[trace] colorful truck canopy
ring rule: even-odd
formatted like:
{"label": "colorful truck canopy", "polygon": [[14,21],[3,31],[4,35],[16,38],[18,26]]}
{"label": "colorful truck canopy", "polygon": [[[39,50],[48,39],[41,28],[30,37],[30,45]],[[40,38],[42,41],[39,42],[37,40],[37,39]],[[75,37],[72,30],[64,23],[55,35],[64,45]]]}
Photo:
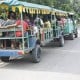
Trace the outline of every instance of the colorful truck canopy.
{"label": "colorful truck canopy", "polygon": [[[30,13],[35,13],[35,9],[37,12],[38,13],[42,12],[42,14],[47,14],[45,13],[50,14],[51,11],[54,15],[56,11],[57,15],[67,15],[67,12],[65,11],[60,10],[52,8],[52,7],[42,5],[30,3],[16,0],[0,0],[0,5],[5,4],[9,6],[18,6],[18,7],[21,13],[22,10],[24,11],[26,7],[27,11],[28,9]],[[3,7],[4,7],[4,6],[3,5]],[[23,8],[22,7],[23,5]],[[22,8],[22,9],[21,9],[21,8]]]}

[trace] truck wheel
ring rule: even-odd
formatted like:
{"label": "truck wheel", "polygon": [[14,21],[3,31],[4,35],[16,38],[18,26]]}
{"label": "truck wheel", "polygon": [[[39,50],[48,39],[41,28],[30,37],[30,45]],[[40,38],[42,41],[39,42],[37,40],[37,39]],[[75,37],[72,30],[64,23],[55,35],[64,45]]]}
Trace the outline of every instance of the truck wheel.
{"label": "truck wheel", "polygon": [[77,32],[75,35],[74,33],[76,39],[78,36]]}
{"label": "truck wheel", "polygon": [[39,44],[38,43],[32,51],[32,62],[35,63],[39,63],[40,61],[40,59],[41,49]]}
{"label": "truck wheel", "polygon": [[74,36],[75,34],[75,38],[79,37],[78,36],[78,30],[76,28],[75,32]]}
{"label": "truck wheel", "polygon": [[70,40],[74,40],[74,34],[72,33],[70,34],[69,35]]}
{"label": "truck wheel", "polygon": [[1,57],[1,59],[0,57],[1,61],[5,62],[9,62],[9,57]]}
{"label": "truck wheel", "polygon": [[64,37],[62,35],[59,39],[59,46],[62,47],[64,46]]}

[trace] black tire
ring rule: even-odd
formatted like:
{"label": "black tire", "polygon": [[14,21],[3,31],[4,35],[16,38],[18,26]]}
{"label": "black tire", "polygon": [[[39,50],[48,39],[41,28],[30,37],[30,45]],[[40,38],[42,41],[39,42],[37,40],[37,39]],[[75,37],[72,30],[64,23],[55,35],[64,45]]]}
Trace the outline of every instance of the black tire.
{"label": "black tire", "polygon": [[76,31],[74,35],[75,35],[75,38],[79,37],[78,36],[78,32],[76,28]]}
{"label": "black tire", "polygon": [[41,49],[39,44],[37,44],[34,49],[33,48],[31,55],[32,53],[32,62],[35,63],[39,63],[40,61]]}
{"label": "black tire", "polygon": [[78,36],[77,32],[75,35],[74,33],[76,39]]}
{"label": "black tire", "polygon": [[74,34],[72,32],[70,35],[69,33],[69,38],[70,40],[74,40]]}
{"label": "black tire", "polygon": [[1,59],[0,57],[1,61],[5,62],[9,62],[9,57],[1,57]]}
{"label": "black tire", "polygon": [[78,30],[76,29],[74,34],[76,39],[78,36]]}
{"label": "black tire", "polygon": [[59,46],[62,47],[64,46],[64,39],[63,34],[59,39]]}

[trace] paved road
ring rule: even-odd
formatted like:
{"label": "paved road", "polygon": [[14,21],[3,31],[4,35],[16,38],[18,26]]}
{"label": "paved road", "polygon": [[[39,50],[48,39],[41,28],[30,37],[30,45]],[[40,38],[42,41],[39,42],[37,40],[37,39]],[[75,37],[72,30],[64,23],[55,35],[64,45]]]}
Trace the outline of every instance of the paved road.
{"label": "paved road", "polygon": [[[45,79],[46,80],[53,80],[53,77],[56,80],[61,80],[59,79],[66,80],[80,80],[80,28],[79,30],[79,37],[74,40],[66,40],[65,42],[65,46],[63,47],[57,47],[57,46],[55,47],[51,45],[48,46],[44,48],[42,48],[41,61],[41,62],[37,64],[31,63],[29,59],[22,59],[10,62],[11,63],[7,63],[1,62],[0,65],[0,80],[8,80],[11,78],[8,76],[12,76],[14,75],[17,77],[14,77],[10,80],[22,80],[22,79],[23,78],[23,80],[28,80],[26,79],[29,78],[29,80],[43,80],[44,77]],[[23,77],[25,77],[24,79]]]}

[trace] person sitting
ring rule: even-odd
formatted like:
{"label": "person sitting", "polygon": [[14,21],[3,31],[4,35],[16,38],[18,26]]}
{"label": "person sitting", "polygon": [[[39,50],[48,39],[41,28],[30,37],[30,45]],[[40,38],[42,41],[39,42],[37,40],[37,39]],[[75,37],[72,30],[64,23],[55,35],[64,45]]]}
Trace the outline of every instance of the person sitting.
{"label": "person sitting", "polygon": [[7,11],[4,9],[2,9],[2,11],[1,15],[5,21],[7,18]]}
{"label": "person sitting", "polygon": [[[10,20],[6,21],[8,22],[6,23],[2,26],[0,26],[6,28],[4,29],[8,28],[19,27],[21,25],[22,28],[23,26],[23,31],[26,32],[26,29],[29,29],[29,27],[28,23],[23,20],[20,19],[20,18],[17,20],[14,19],[15,13],[13,16],[13,13],[10,17]],[[22,36],[22,31],[16,31],[16,37],[18,37]],[[10,22],[11,22],[11,23],[10,24]]]}
{"label": "person sitting", "polygon": [[47,18],[44,23],[44,27],[47,28],[51,28],[51,24],[49,20]]}
{"label": "person sitting", "polygon": [[[30,28],[29,27],[28,22],[27,24],[24,20],[18,19],[15,24],[11,25],[14,26],[18,27],[20,24],[22,28],[23,26],[23,32],[26,33],[26,30]],[[22,37],[23,36],[22,31],[18,30],[20,31],[16,31],[15,35],[16,33],[16,37]],[[21,48],[21,44],[19,44],[19,48]],[[12,44],[12,49],[14,46],[13,47],[14,43],[12,43]],[[21,42],[20,41],[20,43],[21,43]]]}
{"label": "person sitting", "polygon": [[57,22],[57,26],[59,26],[62,30],[64,25],[64,24],[62,20],[61,21],[61,17],[57,17],[57,21],[55,22]]}
{"label": "person sitting", "polygon": [[64,27],[66,23],[66,18],[63,16],[61,19],[63,26]]}
{"label": "person sitting", "polygon": [[15,24],[16,20],[16,14],[13,12],[12,12],[8,15],[8,19],[6,20],[3,19],[3,16],[1,20],[0,18],[0,25],[1,23],[0,28],[6,28],[11,25],[14,24]]}
{"label": "person sitting", "polygon": [[29,18],[25,13],[23,18],[26,23],[30,26],[31,26],[31,23]]}
{"label": "person sitting", "polygon": [[44,27],[44,23],[42,19],[42,16],[39,17],[37,16],[34,21],[34,23],[39,29]]}
{"label": "person sitting", "polygon": [[[6,29],[7,28],[12,28],[17,27],[15,28],[19,27],[23,27],[23,30],[24,34],[29,27],[28,23],[27,23],[23,20],[20,19],[20,18],[14,22],[9,24],[3,27]],[[22,35],[22,30],[17,30],[14,35],[14,32],[10,32],[7,34],[11,37],[12,36],[13,37],[17,36],[15,37],[22,37],[23,33]],[[14,45],[15,41],[13,40],[11,40],[11,48],[14,48]],[[16,15],[14,14],[13,14],[9,17],[12,18]],[[20,39],[20,41],[21,41],[21,40]]]}
{"label": "person sitting", "polygon": [[2,16],[0,16],[0,27],[3,26],[4,26],[5,22],[6,22]]}
{"label": "person sitting", "polygon": [[16,13],[15,12],[11,12],[8,16],[8,18],[4,25],[2,26],[6,26],[14,24],[16,21]]}

